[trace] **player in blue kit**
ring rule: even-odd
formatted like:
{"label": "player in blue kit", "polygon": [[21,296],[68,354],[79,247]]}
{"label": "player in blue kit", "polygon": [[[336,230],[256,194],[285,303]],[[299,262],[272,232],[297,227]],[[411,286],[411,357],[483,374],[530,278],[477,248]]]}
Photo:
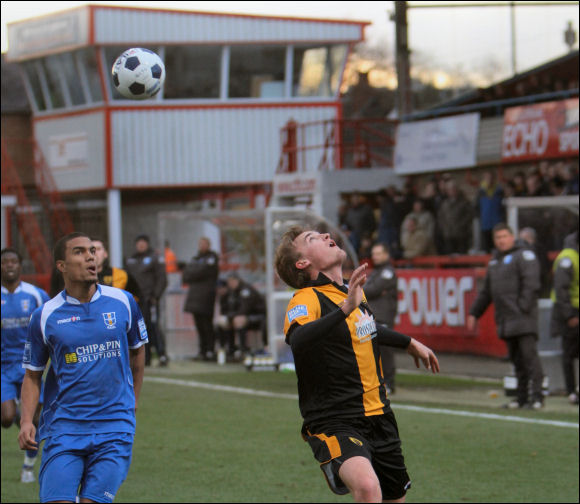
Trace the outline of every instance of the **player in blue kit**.
{"label": "player in blue kit", "polygon": [[45,402],[39,424],[39,438],[44,441],[39,478],[41,502],[74,502],[78,495],[80,502],[112,502],[129,469],[136,423],[135,414],[143,378],[147,332],[142,315],[132,295],[124,290],[97,284],[95,248],[88,236],[81,233],[71,233],[57,242],[54,251],[55,264],[63,276],[65,289],[32,314],[23,360],[26,372],[22,388],[22,415],[19,442],[21,449],[36,448],[35,429],[32,419],[39,397],[42,372],[50,359],[52,372],[47,375],[45,386]]}
{"label": "player in blue kit", "polygon": [[[1,399],[1,424],[3,428],[8,428],[14,423],[19,423],[19,416],[18,405],[24,373],[22,365],[22,360],[27,334],[28,322],[33,311],[49,299],[45,291],[29,283],[21,281],[22,258],[17,250],[10,248],[5,248],[0,252],[1,270]],[[30,483],[35,480],[33,469],[37,455],[37,449],[26,451],[21,472],[21,482]],[[38,418],[42,404],[42,397],[34,414],[34,422],[38,426]]]}

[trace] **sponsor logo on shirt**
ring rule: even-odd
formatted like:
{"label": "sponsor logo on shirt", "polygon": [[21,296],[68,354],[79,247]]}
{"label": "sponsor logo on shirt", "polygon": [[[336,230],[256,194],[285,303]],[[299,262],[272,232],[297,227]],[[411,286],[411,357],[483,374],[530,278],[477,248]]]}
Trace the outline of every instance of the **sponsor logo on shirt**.
{"label": "sponsor logo on shirt", "polygon": [[26,313],[29,312],[30,308],[30,300],[28,299],[22,299],[21,302],[21,307],[22,311]]}
{"label": "sponsor logo on shirt", "polygon": [[353,443],[358,446],[362,446],[364,444],[358,439],[353,437],[349,437],[349,440]]}
{"label": "sponsor logo on shirt", "polygon": [[116,312],[108,312],[102,314],[103,316],[104,322],[107,329],[115,329],[116,327]]}
{"label": "sponsor logo on shirt", "polygon": [[138,325],[140,333],[140,339],[143,340],[147,339],[148,336],[147,333],[146,325],[143,318],[142,318],[138,320]]}
{"label": "sponsor logo on shirt", "polygon": [[504,264],[508,264],[511,263],[512,259],[512,255],[510,254],[511,255],[506,255],[503,260]]}
{"label": "sponsor logo on shirt", "polygon": [[528,261],[534,260],[536,257],[533,251],[529,250],[525,250],[522,254],[523,258]]}
{"label": "sponsor logo on shirt", "polygon": [[73,353],[65,353],[65,363],[70,364],[85,363],[100,360],[98,359],[121,357],[121,344],[119,340],[115,340],[105,342],[107,343],[86,345],[77,347]]}
{"label": "sponsor logo on shirt", "polygon": [[299,317],[308,315],[308,311],[306,305],[298,305],[288,311],[287,315],[289,324],[293,322],[292,321]]}
{"label": "sponsor logo on shirt", "polygon": [[1,329],[17,329],[27,327],[30,319],[29,315],[24,317],[10,317],[2,318],[1,323]]}
{"label": "sponsor logo on shirt", "polygon": [[373,317],[365,313],[363,313],[358,319],[355,323],[356,335],[359,339],[359,343],[364,343],[369,341],[376,336],[377,331],[375,322]]}
{"label": "sponsor logo on shirt", "polygon": [[81,320],[80,316],[74,316],[67,318],[58,320],[57,323],[58,325],[62,324],[80,321]]}

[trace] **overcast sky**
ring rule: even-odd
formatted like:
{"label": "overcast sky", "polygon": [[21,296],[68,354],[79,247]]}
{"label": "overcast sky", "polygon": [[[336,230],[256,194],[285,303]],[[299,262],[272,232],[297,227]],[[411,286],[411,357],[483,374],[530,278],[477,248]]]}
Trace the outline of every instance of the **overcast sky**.
{"label": "overcast sky", "polygon": [[[506,78],[511,74],[510,8],[498,6],[490,8],[477,7],[463,8],[416,8],[409,11],[409,41],[413,56],[417,61],[443,69],[467,72],[486,65],[500,65]],[[172,9],[308,17],[369,21],[373,24],[367,28],[366,37],[371,43],[385,45],[394,59],[395,24],[389,20],[389,15],[394,9],[393,1],[276,1],[181,1],[161,1],[127,1],[107,2],[95,1],[90,3]],[[569,20],[577,32],[579,23],[578,2],[571,2],[565,6],[554,5],[561,2],[554,2],[552,6],[521,6],[515,8],[517,71],[523,71],[564,54],[569,50],[564,42],[564,33]],[[2,53],[7,50],[6,29],[7,23],[62,10],[88,3],[75,1],[1,1]],[[440,2],[408,2],[412,5],[436,4]],[[471,2],[456,2],[464,5]]]}

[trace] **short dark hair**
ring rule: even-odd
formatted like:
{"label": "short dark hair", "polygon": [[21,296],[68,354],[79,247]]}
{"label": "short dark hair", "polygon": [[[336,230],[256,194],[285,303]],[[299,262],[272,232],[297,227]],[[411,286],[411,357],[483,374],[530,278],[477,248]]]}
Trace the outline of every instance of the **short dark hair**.
{"label": "short dark hair", "polygon": [[390,254],[389,246],[386,243],[382,242],[375,242],[372,247],[375,248],[373,247],[381,246],[385,253]]}
{"label": "short dark hair", "polygon": [[72,232],[59,239],[56,243],[53,250],[53,255],[55,263],[61,260],[65,260],[66,249],[68,242],[76,238],[85,237],[91,240],[90,236],[82,232]]}
{"label": "short dark hair", "polygon": [[146,234],[140,234],[136,236],[135,241],[136,242],[142,240],[147,241],[145,242],[150,243],[150,239],[148,235]]}
{"label": "short dark hair", "polygon": [[276,251],[275,258],[275,268],[280,278],[288,285],[294,288],[299,289],[305,287],[310,280],[310,275],[308,271],[296,268],[296,262],[300,259],[300,255],[293,241],[306,230],[300,226],[291,226],[284,234]]}
{"label": "short dark hair", "polygon": [[18,250],[17,250],[14,248],[10,247],[6,247],[0,251],[0,256],[1,258],[4,254],[11,253],[15,254],[18,258],[19,263],[22,263],[22,257]]}
{"label": "short dark hair", "polygon": [[91,241],[96,241],[101,242],[104,248],[107,249],[107,243],[105,240],[98,236],[94,236],[90,237]]}
{"label": "short dark hair", "polygon": [[495,235],[496,232],[506,230],[511,234],[514,235],[513,231],[510,226],[503,222],[500,222],[493,227],[492,232]]}

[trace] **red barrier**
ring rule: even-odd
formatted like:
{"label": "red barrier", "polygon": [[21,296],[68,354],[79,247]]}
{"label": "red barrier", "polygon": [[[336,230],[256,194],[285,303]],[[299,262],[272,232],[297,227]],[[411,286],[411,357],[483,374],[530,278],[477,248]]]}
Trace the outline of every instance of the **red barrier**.
{"label": "red barrier", "polygon": [[478,278],[484,277],[485,271],[481,269],[469,269],[397,269],[399,295],[398,314],[395,324],[395,329],[417,339],[436,351],[503,357],[507,356],[507,350],[504,342],[498,338],[495,326],[493,304],[479,320],[474,333],[467,330],[466,323],[470,308],[478,294]]}

